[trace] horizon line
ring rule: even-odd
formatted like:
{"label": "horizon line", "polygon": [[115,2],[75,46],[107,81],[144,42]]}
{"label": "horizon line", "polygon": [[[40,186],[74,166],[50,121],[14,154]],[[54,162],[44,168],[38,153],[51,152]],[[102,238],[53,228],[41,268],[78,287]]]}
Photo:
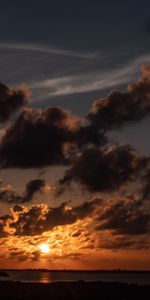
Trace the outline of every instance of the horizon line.
{"label": "horizon line", "polygon": [[149,270],[135,269],[118,269],[120,268],[114,269],[64,269],[55,269],[39,268],[24,268],[26,269],[20,268],[16,268],[18,269],[12,268],[2,268],[1,267],[0,272],[3,271],[40,271],[57,272],[150,272],[150,268]]}

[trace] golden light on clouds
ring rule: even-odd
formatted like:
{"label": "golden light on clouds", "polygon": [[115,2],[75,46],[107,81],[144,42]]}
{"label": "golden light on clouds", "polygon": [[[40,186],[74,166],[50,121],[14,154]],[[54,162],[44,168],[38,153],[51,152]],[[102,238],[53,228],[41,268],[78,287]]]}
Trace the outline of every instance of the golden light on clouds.
{"label": "golden light on clouds", "polygon": [[[108,240],[114,241],[114,235],[110,235],[108,231],[102,234],[91,231],[91,225],[89,226],[90,221],[88,217],[86,220],[78,221],[74,224],[56,227],[52,230],[36,236],[24,236],[20,237],[16,236],[12,236],[1,238],[0,243],[1,252],[0,255],[0,263],[2,267],[9,268],[15,268],[17,263],[18,268],[37,268],[60,269],[68,268],[69,269],[88,269],[92,268],[97,269],[105,268],[108,269],[115,268],[119,265],[120,268],[133,268],[137,269],[141,266],[146,269],[150,266],[149,251],[143,250],[139,251],[123,249],[119,251],[115,251],[110,248],[104,249],[105,244],[108,244]],[[144,263],[146,257],[148,262]]]}

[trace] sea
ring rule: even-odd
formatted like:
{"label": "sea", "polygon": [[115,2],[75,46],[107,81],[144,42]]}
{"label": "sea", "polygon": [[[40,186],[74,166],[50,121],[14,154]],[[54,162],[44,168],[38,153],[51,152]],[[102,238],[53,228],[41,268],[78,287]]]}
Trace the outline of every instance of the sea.
{"label": "sea", "polygon": [[119,282],[131,284],[148,285],[150,285],[150,272],[142,272],[118,271],[109,271],[111,272],[105,271],[68,271],[64,271],[30,270],[6,270],[6,271],[9,276],[1,277],[0,276],[0,280],[11,281],[30,282],[45,283],[49,283],[61,281],[83,281],[90,282],[94,281],[111,282]]}

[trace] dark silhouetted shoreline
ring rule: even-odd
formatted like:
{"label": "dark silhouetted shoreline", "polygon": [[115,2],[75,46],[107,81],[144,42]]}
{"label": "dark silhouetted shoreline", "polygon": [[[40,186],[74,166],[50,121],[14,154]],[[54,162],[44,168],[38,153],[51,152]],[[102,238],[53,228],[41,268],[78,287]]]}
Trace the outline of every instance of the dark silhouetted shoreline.
{"label": "dark silhouetted shoreline", "polygon": [[77,300],[91,299],[96,300],[100,299],[105,300],[150,300],[150,286],[140,286],[136,284],[127,284],[116,282],[117,283],[87,282],[82,281],[72,282],[57,282],[48,284],[38,283],[24,283],[20,282],[0,281],[0,299],[30,300],[32,299],[39,300],[47,299],[58,300],[62,299],[67,300],[72,300],[79,299]]}
{"label": "dark silhouetted shoreline", "polygon": [[8,269],[9,268],[5,269],[1,269],[2,272],[13,271],[25,271],[33,271],[50,272],[79,272],[84,273],[82,272],[100,273],[98,272],[103,273],[135,273],[150,273],[150,270],[138,270],[118,269],[54,269],[38,268],[34,268],[18,269],[12,268]]}

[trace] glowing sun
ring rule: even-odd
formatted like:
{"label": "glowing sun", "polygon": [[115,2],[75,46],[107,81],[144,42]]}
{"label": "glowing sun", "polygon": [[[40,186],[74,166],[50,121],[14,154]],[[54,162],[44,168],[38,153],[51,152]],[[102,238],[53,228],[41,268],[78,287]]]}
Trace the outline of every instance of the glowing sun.
{"label": "glowing sun", "polygon": [[48,244],[44,244],[44,243],[40,245],[39,248],[42,253],[46,253],[46,254],[50,252],[50,249]]}

